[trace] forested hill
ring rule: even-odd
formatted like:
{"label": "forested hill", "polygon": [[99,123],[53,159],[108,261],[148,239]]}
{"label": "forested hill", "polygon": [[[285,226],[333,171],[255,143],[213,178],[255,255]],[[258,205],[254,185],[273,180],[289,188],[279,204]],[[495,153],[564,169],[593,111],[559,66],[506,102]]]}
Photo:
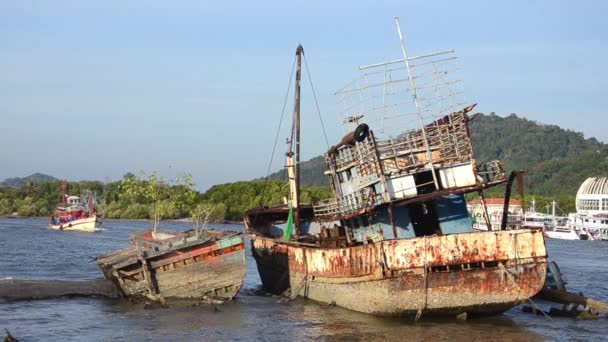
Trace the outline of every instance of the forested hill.
{"label": "forested hill", "polygon": [[594,138],[585,139],[582,133],[563,129],[555,125],[544,125],[512,114],[503,118],[492,113],[488,115],[479,115],[470,125],[470,129],[473,146],[476,157],[479,161],[484,162],[494,159],[501,160],[507,171],[522,169],[527,171],[525,178],[528,193],[548,196],[567,195],[574,196],[580,185],[587,177],[608,175],[608,145],[600,142]]}
{"label": "forested hill", "polygon": [[504,118],[491,113],[488,115],[478,115],[470,124],[470,131],[475,155],[478,160],[485,161],[496,159],[500,159],[508,170],[514,167],[525,168],[532,167],[540,163],[557,158],[564,158],[576,156],[591,149],[598,150],[606,149],[608,145],[599,142],[594,138],[585,139],[582,133],[563,129],[555,125],[544,125],[512,114]]}
{"label": "forested hill", "polygon": [[[301,162],[301,180],[303,186],[328,186],[329,184],[328,177],[324,173],[326,166],[325,160],[323,156],[317,156],[307,161]],[[287,181],[287,176],[286,169],[284,169],[268,175],[268,179],[273,180],[280,180]]]}
{"label": "forested hill", "polygon": [[20,188],[24,186],[29,183],[34,184],[39,184],[48,182],[52,182],[59,181],[57,178],[47,175],[39,173],[35,173],[26,177],[19,177],[9,178],[1,182],[0,183],[0,188]]}
{"label": "forested hill", "polygon": [[[563,129],[558,126],[541,124],[512,114],[506,117],[500,117],[492,113],[488,115],[480,114],[470,123],[470,129],[473,147],[478,162],[485,162],[496,159],[502,160],[507,171],[518,169],[527,170],[526,179],[526,193],[550,196],[559,195],[574,195],[582,182],[588,177],[608,174],[608,145],[591,138],[585,139],[582,133]],[[319,186],[328,184],[327,176],[323,174],[325,167],[324,158],[320,156],[302,163],[302,183],[306,186]],[[270,175],[271,179],[287,179],[283,170]]]}

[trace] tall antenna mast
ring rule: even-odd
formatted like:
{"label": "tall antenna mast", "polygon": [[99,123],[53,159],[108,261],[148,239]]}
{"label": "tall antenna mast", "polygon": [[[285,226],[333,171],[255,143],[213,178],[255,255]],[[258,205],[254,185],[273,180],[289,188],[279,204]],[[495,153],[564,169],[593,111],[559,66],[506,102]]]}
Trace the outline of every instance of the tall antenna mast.
{"label": "tall antenna mast", "polygon": [[294,218],[296,231],[296,235],[300,235],[300,212],[299,208],[300,204],[300,105],[301,83],[301,64],[302,56],[304,52],[301,44],[299,44],[296,51],[297,61],[294,107],[295,125],[296,130],[295,135],[295,181],[297,190],[295,200],[295,209]]}
{"label": "tall antenna mast", "polygon": [[423,139],[426,146],[428,160],[431,168],[434,183],[437,190],[440,190],[439,185],[435,172],[435,167],[433,163],[432,157],[432,153],[430,149],[421,107],[419,100],[418,95],[415,78],[412,72],[409,59],[407,55],[405,43],[400,27],[399,17],[395,17],[395,21],[401,44],[402,51],[406,68],[408,73],[412,94],[420,122]]}
{"label": "tall antenna mast", "polygon": [[290,207],[294,209],[294,223],[296,236],[300,234],[300,212],[299,208],[300,204],[300,106],[301,84],[301,66],[302,56],[304,52],[301,44],[299,44],[296,51],[297,63],[295,89],[292,135],[292,147],[295,142],[295,153],[290,150],[287,154],[287,165],[290,188],[291,198]]}

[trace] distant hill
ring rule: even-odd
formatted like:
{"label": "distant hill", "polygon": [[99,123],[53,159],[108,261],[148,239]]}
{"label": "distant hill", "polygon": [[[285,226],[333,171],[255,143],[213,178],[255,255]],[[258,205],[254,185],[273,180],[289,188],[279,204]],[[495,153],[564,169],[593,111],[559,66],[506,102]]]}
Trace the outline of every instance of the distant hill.
{"label": "distant hill", "polygon": [[[328,177],[324,173],[326,166],[325,160],[323,156],[317,156],[307,161],[301,162],[301,182],[303,186],[328,186],[329,184]],[[273,180],[287,180],[287,173],[285,169],[269,174],[268,179]]]}
{"label": "distant hill", "polygon": [[26,177],[19,177],[9,178],[0,183],[0,188],[20,188],[29,183],[30,182],[34,184],[38,184],[42,183],[60,181],[55,177],[39,173],[35,173]]}
{"label": "distant hill", "polygon": [[480,115],[470,123],[470,130],[475,156],[481,161],[500,159],[508,169],[514,166],[528,168],[553,159],[573,157],[591,149],[600,150],[608,147],[594,138],[585,139],[582,133],[563,129],[555,125],[547,125],[519,117],[515,113],[503,118],[491,113],[487,115]]}
{"label": "distant hill", "polygon": [[[474,153],[479,163],[497,159],[501,160],[507,171],[518,169],[527,170],[526,178],[526,192],[549,196],[562,195],[575,195],[579,186],[587,177],[604,175],[608,175],[608,145],[593,138],[585,139],[582,133],[563,129],[555,125],[546,125],[520,117],[514,114],[502,118],[492,113],[486,115],[481,113],[469,124]],[[327,176],[323,173],[325,169],[324,157],[320,156],[302,163],[302,185],[307,186],[322,186],[328,184]],[[286,180],[285,171],[272,173],[269,178]]]}
{"label": "distant hill", "polygon": [[491,113],[488,115],[479,115],[470,125],[470,129],[474,152],[479,161],[484,162],[494,159],[501,160],[507,171],[522,169],[527,171],[525,178],[528,193],[548,196],[567,195],[574,196],[580,185],[586,178],[594,176],[608,175],[608,145],[593,138],[585,139],[582,133],[563,129],[555,125],[547,125],[522,118],[512,114],[504,118]]}

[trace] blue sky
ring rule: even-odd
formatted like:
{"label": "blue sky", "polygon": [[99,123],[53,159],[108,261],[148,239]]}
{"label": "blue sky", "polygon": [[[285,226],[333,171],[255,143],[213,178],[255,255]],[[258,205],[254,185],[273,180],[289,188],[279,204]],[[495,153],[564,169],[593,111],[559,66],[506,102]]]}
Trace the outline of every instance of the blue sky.
{"label": "blue sky", "polygon": [[[200,189],[219,183],[265,176],[297,43],[303,43],[330,142],[335,143],[342,135],[334,91],[358,75],[357,66],[400,57],[400,49],[393,20],[398,15],[412,55],[454,48],[460,59],[467,97],[482,112],[515,113],[526,118],[575,130],[607,142],[606,95],[608,91],[608,74],[604,60],[608,52],[608,29],[605,19],[608,1],[375,1],[371,2],[259,1],[228,2],[176,1],[43,1],[0,1],[0,179],[40,172],[72,180],[88,179],[115,180],[127,172],[154,171],[170,179],[184,172],[192,173]],[[308,85],[303,92],[303,159],[319,155],[327,149]],[[279,157],[272,169],[280,168],[283,160]],[[281,139],[289,134],[284,128]]]}

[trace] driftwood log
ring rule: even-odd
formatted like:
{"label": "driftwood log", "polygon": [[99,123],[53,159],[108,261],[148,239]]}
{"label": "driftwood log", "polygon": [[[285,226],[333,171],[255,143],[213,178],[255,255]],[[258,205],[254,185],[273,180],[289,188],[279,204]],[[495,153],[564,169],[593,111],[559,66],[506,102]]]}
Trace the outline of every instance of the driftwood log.
{"label": "driftwood log", "polygon": [[7,279],[2,279],[0,282],[0,298],[7,300],[21,300],[44,299],[71,296],[88,297],[93,297],[97,296],[111,298],[117,298],[121,295],[112,282],[105,280],[81,280],[77,281],[61,280],[29,280]]}
{"label": "driftwood log", "polygon": [[608,304],[603,302],[586,297],[582,295],[576,294],[570,292],[553,290],[549,289],[543,289],[537,296],[542,299],[554,302],[565,304],[576,304],[581,305],[588,309],[590,309],[608,314]]}
{"label": "driftwood log", "polygon": [[5,329],[6,335],[3,341],[4,342],[20,342],[20,341],[12,336],[8,329]]}

